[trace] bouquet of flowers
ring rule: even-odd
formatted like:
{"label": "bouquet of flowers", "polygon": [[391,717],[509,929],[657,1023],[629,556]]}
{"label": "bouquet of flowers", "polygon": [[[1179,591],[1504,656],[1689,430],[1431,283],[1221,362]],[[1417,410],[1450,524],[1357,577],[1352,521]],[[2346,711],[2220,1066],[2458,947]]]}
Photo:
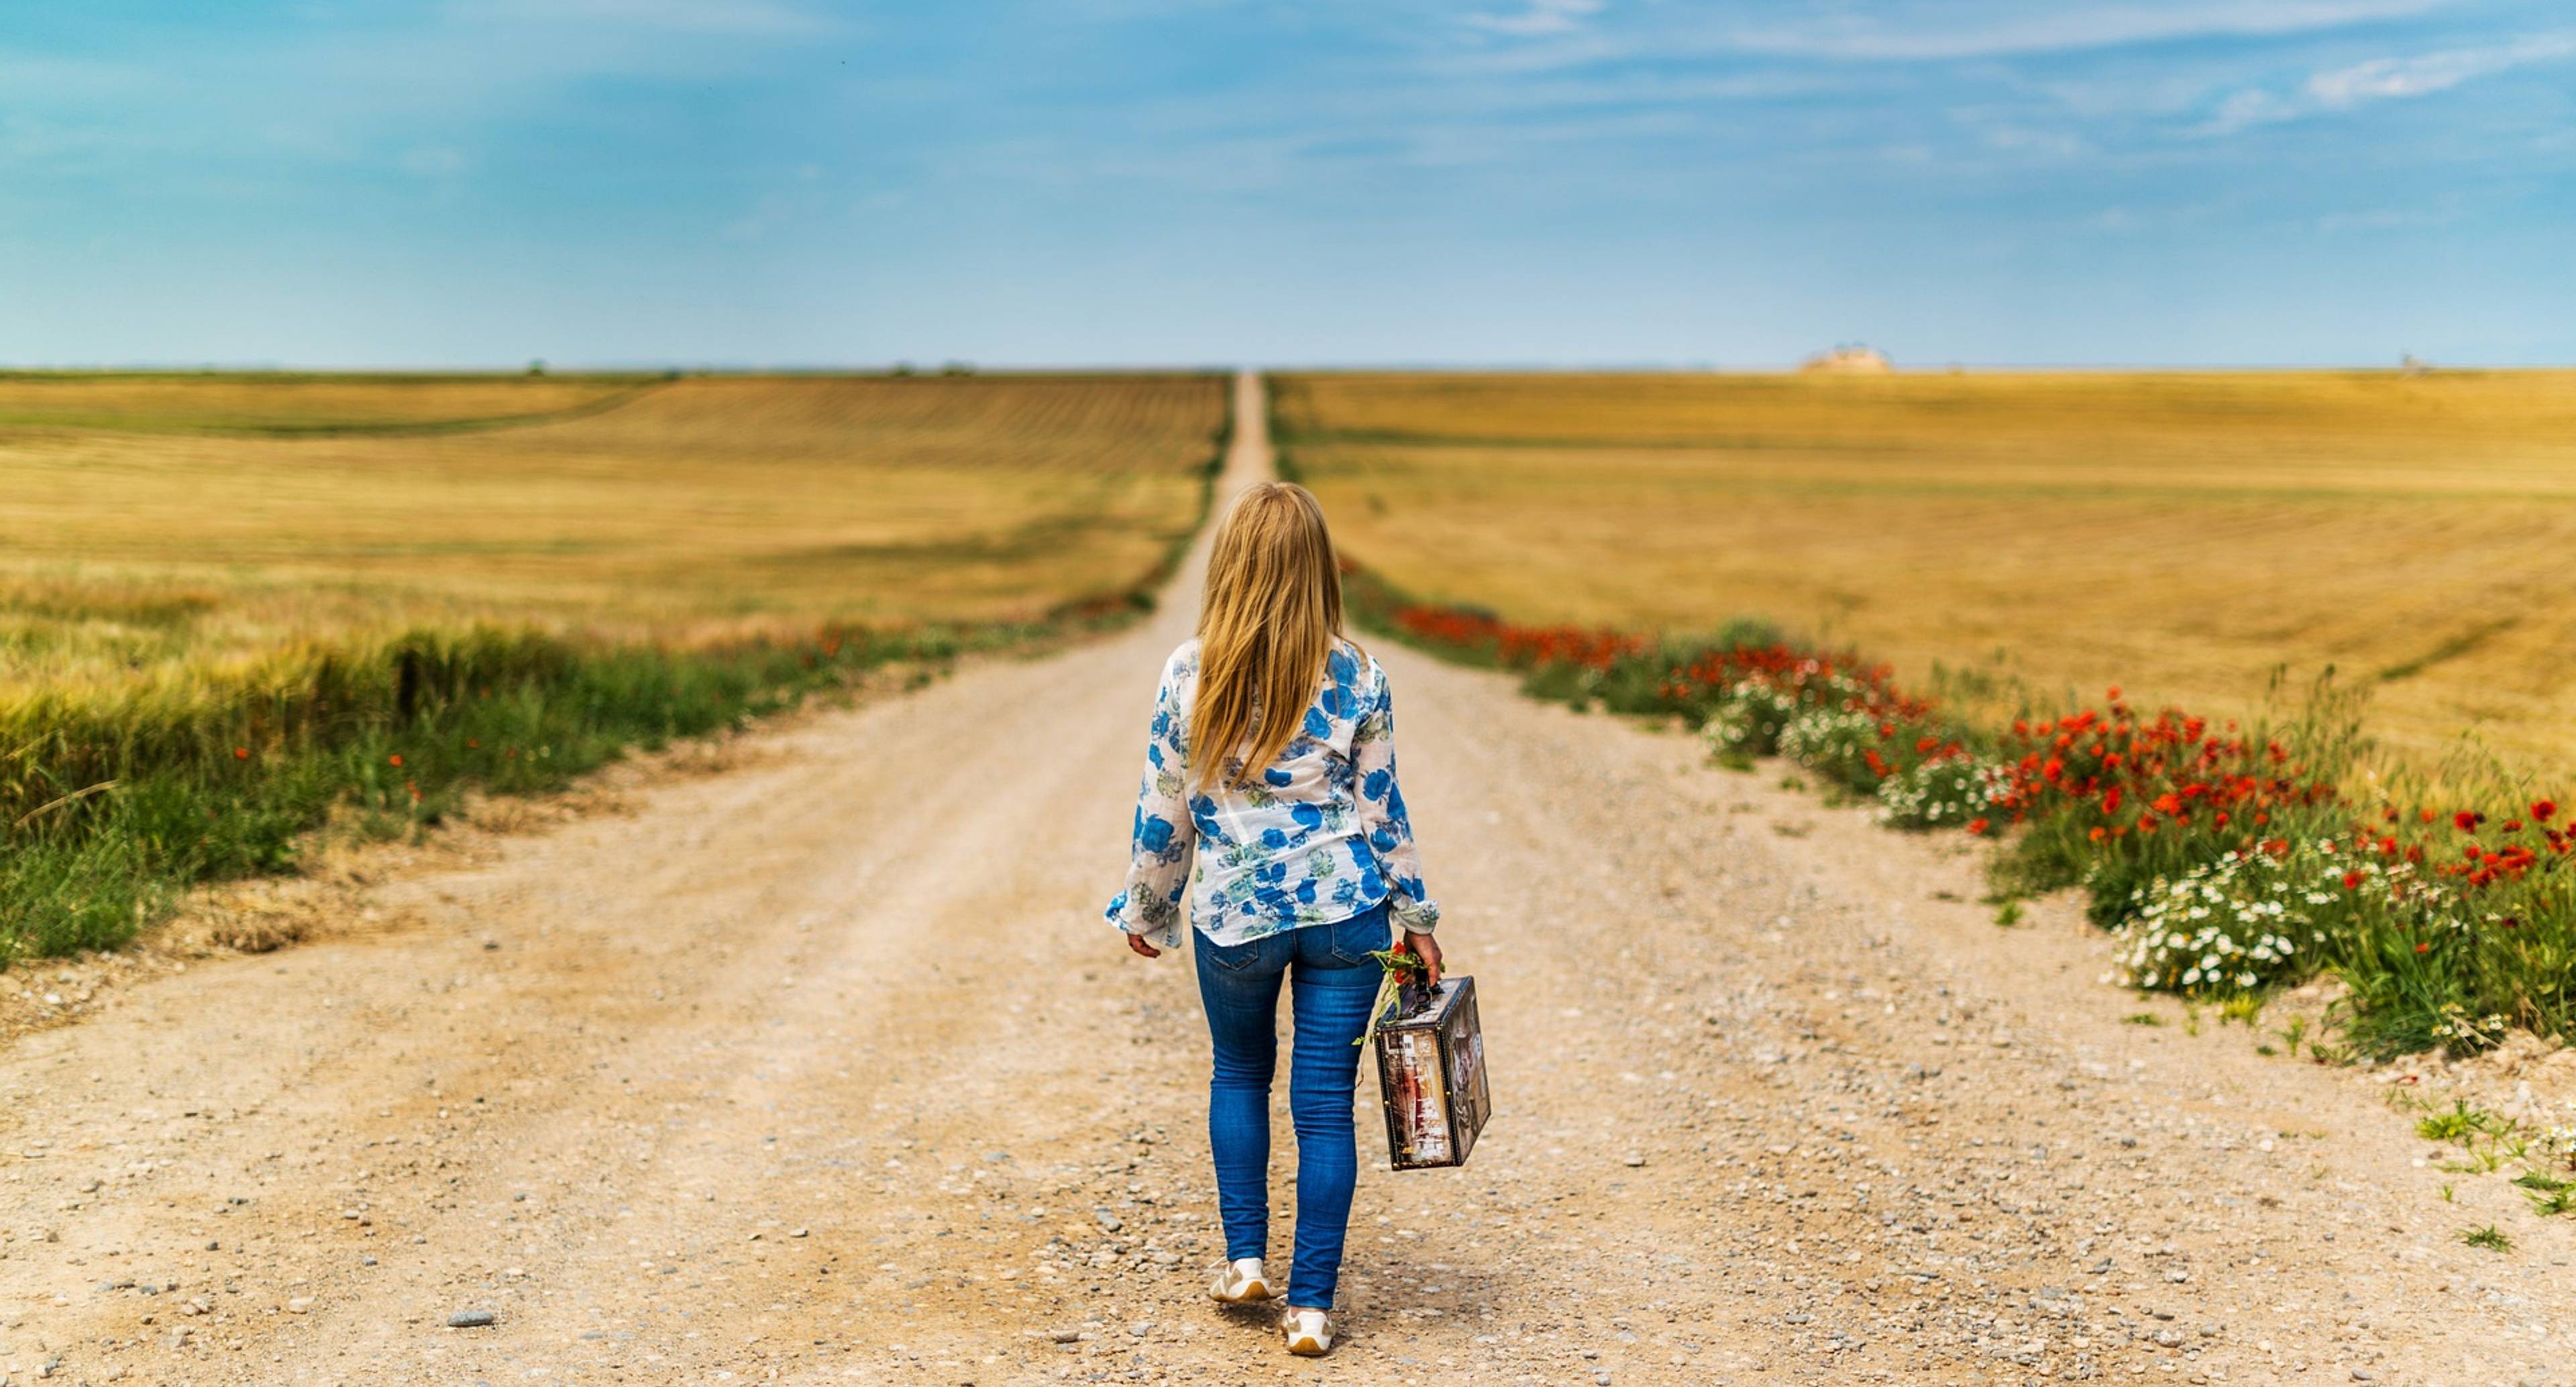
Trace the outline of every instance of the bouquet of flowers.
{"label": "bouquet of flowers", "polygon": [[1380,986],[1371,1010],[1372,1024],[1353,1045],[1365,1043],[1383,1023],[1419,1014],[1432,1005],[1433,995],[1428,966],[1420,956],[1412,952],[1405,941],[1399,940],[1391,948],[1371,952],[1370,957],[1378,962],[1383,971]]}

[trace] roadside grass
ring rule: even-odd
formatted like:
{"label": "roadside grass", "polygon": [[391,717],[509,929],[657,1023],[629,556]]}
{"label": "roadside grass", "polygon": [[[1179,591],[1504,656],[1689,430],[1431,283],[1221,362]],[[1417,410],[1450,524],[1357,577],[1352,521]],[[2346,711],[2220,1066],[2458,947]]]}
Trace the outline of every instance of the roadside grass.
{"label": "roadside grass", "polygon": [[2501,1253],[2511,1251],[2514,1245],[2512,1238],[2492,1224],[2462,1230],[2459,1235],[2461,1241],[2470,1246]]}
{"label": "roadside grass", "polygon": [[[1691,727],[1717,759],[1784,757],[1821,785],[1869,802],[1888,827],[1989,838],[2000,924],[2017,917],[2016,901],[2044,890],[2082,888],[2090,916],[2119,939],[2111,981],[2186,997],[2186,1029],[2198,1031],[2200,1003],[2251,1028],[2271,990],[2329,969],[2347,985],[2334,1021],[2349,1050],[2369,1055],[2490,1049],[2515,1026],[2559,1038],[2576,1026],[2576,834],[2554,801],[2504,799],[2528,786],[2500,779],[2489,786],[2494,813],[2412,801],[2417,781],[2370,765],[2349,702],[2326,686],[2278,717],[2243,726],[2120,701],[1991,727],[1960,718],[1858,656],[1789,644],[1747,627],[1696,642],[1577,629],[1519,627],[1476,611],[1414,604],[1364,570],[1345,583],[1361,618],[1446,654],[1521,670],[1528,692]],[[2344,1051],[2311,1042],[2308,1053],[2321,1061]]]}
{"label": "roadside grass", "polygon": [[[329,817],[381,836],[408,833],[449,813],[470,787],[515,794],[553,789],[625,751],[740,725],[893,660],[926,664],[1121,622],[1146,605],[1204,514],[1228,426],[1222,377],[682,381],[573,419],[473,433],[211,437],[52,430],[0,438],[0,961],[121,944],[198,882],[293,869],[299,839]],[[294,406],[343,418],[355,408],[336,394]],[[419,412],[464,408],[433,382]]]}

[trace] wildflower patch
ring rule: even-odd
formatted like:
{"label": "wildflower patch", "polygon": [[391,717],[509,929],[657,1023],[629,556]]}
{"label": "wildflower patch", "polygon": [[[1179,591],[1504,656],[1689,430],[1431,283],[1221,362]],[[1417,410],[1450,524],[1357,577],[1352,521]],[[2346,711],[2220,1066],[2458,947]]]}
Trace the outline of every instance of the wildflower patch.
{"label": "wildflower patch", "polygon": [[2483,784],[2478,808],[2439,808],[2402,772],[2366,776],[2368,748],[2352,698],[2321,686],[2295,714],[2259,727],[2134,706],[2114,687],[2097,706],[2022,715],[2006,726],[1977,726],[1896,683],[1889,667],[1850,652],[1808,648],[1752,623],[1697,641],[1606,630],[1521,627],[1483,610],[1417,604],[1363,571],[1345,585],[1358,616],[1451,657],[1517,670],[1532,694],[1683,722],[1723,761],[1782,755],[1834,788],[1873,800],[1881,822],[1901,829],[1960,832],[1997,842],[1990,869],[2007,897],[2072,886],[2086,891],[2089,915],[2116,939],[2111,982],[2193,996],[2241,998],[2329,969],[2348,984],[2348,1036],[2361,1053],[2471,1052],[2495,1046],[2512,1026],[2566,1040],[2576,1029],[2576,833],[2559,806],[2491,767],[2450,774],[2445,782]]}

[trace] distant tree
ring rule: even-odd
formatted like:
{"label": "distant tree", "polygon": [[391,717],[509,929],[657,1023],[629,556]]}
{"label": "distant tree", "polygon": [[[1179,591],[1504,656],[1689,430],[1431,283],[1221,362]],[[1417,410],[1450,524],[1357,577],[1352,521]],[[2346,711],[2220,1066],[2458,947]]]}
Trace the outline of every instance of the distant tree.
{"label": "distant tree", "polygon": [[548,370],[546,362],[541,358],[531,360],[526,369],[526,374],[532,377],[545,376]]}
{"label": "distant tree", "polygon": [[915,374],[915,367],[909,361],[897,361],[890,369],[889,375],[900,377],[908,377]]}
{"label": "distant tree", "polygon": [[976,368],[971,362],[953,360],[942,364],[941,374],[945,376],[969,376],[975,374]]}

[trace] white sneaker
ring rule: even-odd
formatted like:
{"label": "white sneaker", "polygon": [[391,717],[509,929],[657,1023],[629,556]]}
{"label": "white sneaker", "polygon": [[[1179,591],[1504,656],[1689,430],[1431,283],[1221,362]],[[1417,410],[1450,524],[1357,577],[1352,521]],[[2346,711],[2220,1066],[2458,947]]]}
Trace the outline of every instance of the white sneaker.
{"label": "white sneaker", "polygon": [[1235,1259],[1218,1270],[1210,1289],[1211,1297],[1220,1302],[1237,1304],[1269,1300],[1274,1295],[1266,1281],[1262,1258]]}
{"label": "white sneaker", "polygon": [[1302,1356],[1322,1356],[1330,1352],[1334,1342],[1332,1327],[1326,1310],[1291,1307],[1283,1317],[1282,1324],[1287,1350],[1292,1354]]}

